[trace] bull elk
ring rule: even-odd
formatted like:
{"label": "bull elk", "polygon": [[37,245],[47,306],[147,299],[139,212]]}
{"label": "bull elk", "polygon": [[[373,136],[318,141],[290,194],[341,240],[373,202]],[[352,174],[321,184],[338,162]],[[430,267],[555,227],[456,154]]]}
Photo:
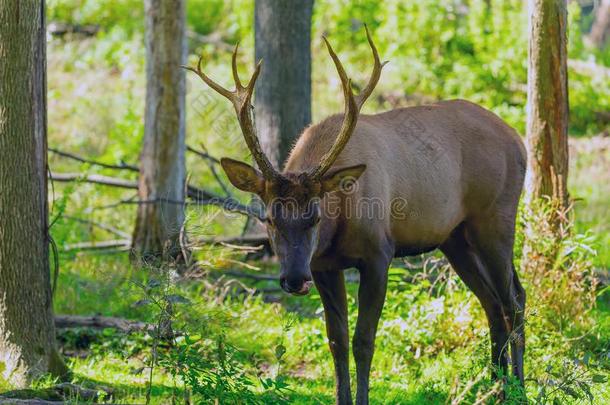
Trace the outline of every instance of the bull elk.
{"label": "bull elk", "polygon": [[[232,58],[232,69],[236,88],[233,92],[223,88],[203,73],[200,59],[196,68],[190,68],[209,86],[233,103],[244,138],[258,168],[225,157],[220,162],[232,184],[240,190],[257,194],[266,205],[264,221],[273,248],[280,261],[280,285],[287,293],[305,295],[314,283],[320,294],[324,308],[327,334],[335,368],[337,404],[352,403],[350,388],[348,320],[343,270],[354,266],[360,273],[358,318],[352,343],[357,373],[357,404],[368,404],[369,377],[377,327],[385,298],[389,267],[391,259],[440,249],[464,282],[475,294],[486,312],[490,331],[492,360],[496,370],[506,371],[509,362],[508,345],[512,356],[512,373],[523,382],[525,292],[520,283],[512,261],[517,206],[523,184],[526,162],[525,148],[517,133],[497,116],[484,108],[463,100],[444,101],[429,105],[397,109],[373,115],[360,114],[360,110],[379,80],[383,65],[367,28],[366,34],[374,59],[374,67],[368,83],[358,95],[354,95],[350,79],[329,42],[324,39],[341,81],[345,104],[345,113],[331,116],[305,129],[292,150],[283,171],[276,170],[262,150],[257,138],[251,110],[251,97],[261,66],[259,62],[248,84],[241,83],[236,66],[237,46]],[[378,212],[358,210],[356,206],[362,201],[375,202]]]}

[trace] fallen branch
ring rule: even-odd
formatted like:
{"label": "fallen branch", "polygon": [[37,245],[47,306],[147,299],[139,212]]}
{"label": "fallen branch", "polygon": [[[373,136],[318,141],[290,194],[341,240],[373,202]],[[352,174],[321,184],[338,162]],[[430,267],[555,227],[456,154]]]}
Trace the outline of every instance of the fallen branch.
{"label": "fallen branch", "polygon": [[128,250],[131,245],[131,239],[120,239],[118,240],[94,241],[81,242],[70,244],[65,245],[63,251],[66,252],[73,251],[94,250],[117,249]]}
{"label": "fallen branch", "polygon": [[217,273],[221,275],[225,275],[233,277],[250,279],[258,281],[278,281],[279,277],[272,275],[264,274],[260,274],[246,273],[235,270],[223,270],[225,271],[220,271],[212,273],[213,274]]}
{"label": "fallen branch", "polygon": [[194,242],[201,244],[217,244],[221,245],[225,244],[232,245],[262,245],[269,244],[268,236],[265,234],[256,234],[252,235],[248,235],[233,237],[225,237],[203,238],[198,239]]}
{"label": "fallen branch", "polygon": [[129,320],[121,318],[100,316],[88,316],[66,315],[55,315],[55,328],[69,328],[86,327],[100,329],[109,328],[118,330],[122,332],[129,333],[141,331],[151,331],[155,330],[155,325],[143,322]]}
{"label": "fallen branch", "polygon": [[71,24],[60,22],[51,21],[47,26],[47,30],[51,35],[56,36],[63,36],[67,34],[80,34],[84,36],[95,36],[101,28],[97,25],[89,24],[82,25],[78,24]]}
{"label": "fallen branch", "polygon": [[109,164],[93,160],[87,159],[75,154],[66,152],[53,148],[48,148],[49,151],[60,156],[74,160],[83,163],[87,163],[93,165],[110,169],[127,170],[137,172],[140,170],[137,166],[129,164],[123,162],[119,165]]}
{"label": "fallen branch", "polygon": [[[78,181],[114,187],[130,189],[138,189],[138,182],[119,178],[95,174],[87,175],[80,173],[62,173],[52,172],[49,176],[51,180],[61,182],[67,182]],[[187,195],[188,197],[198,201],[202,201],[215,198],[221,198],[207,191],[189,185],[187,189]]]}
{"label": "fallen branch", "polygon": [[[185,201],[162,198],[147,200],[121,200],[118,204],[134,204],[138,205],[143,204],[152,204],[163,203],[193,206],[202,206],[211,205],[219,207],[226,211],[238,213],[261,219],[265,214],[260,210],[254,207],[245,205],[233,198],[214,197],[207,199],[193,199],[193,201]],[[117,204],[112,204],[111,205],[99,208],[106,208],[115,207]]]}
{"label": "fallen branch", "polygon": [[52,181],[63,182],[79,181],[115,187],[131,189],[137,189],[138,185],[136,181],[127,180],[118,178],[94,174],[89,175],[85,175],[81,173],[50,173],[49,177]]}
{"label": "fallen branch", "polygon": [[[233,197],[224,197],[218,196],[208,191],[189,185],[187,187],[187,196],[192,202],[160,198],[148,200],[127,201],[123,200],[120,204],[142,204],[165,203],[184,205],[212,205],[220,207],[228,211],[242,214],[259,218],[264,218],[264,214],[260,209],[242,204]],[[49,178],[53,181],[64,182],[79,181],[108,186],[129,189],[138,189],[138,182],[124,179],[94,174],[86,175],[79,173],[49,173]]]}

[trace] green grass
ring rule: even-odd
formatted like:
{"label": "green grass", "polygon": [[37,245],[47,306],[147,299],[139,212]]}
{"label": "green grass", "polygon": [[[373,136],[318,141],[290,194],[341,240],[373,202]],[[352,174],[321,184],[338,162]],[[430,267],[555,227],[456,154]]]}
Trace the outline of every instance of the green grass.
{"label": "green grass", "polygon": [[[468,404],[493,387],[487,378],[488,336],[483,313],[473,296],[453,274],[447,273],[445,280],[433,285],[425,281],[415,283],[410,279],[421,271],[408,271],[397,261],[379,330],[372,374],[371,401],[376,404],[444,403],[461,395]],[[319,297],[315,291],[307,297],[289,297],[279,292],[253,296],[230,289],[230,279],[216,279],[218,273],[213,272],[203,280],[180,282],[173,291],[187,297],[192,303],[177,307],[176,324],[192,331],[204,331],[211,339],[222,334],[237,351],[237,358],[255,385],[255,391],[265,398],[256,376],[276,377],[278,372],[286,378],[289,389],[283,396],[292,404],[330,403],[333,397],[333,375],[331,357],[327,348]],[[596,405],[610,401],[610,391],[604,384],[591,382],[592,375],[610,377],[610,293],[600,293],[597,306],[586,318],[586,325],[576,324],[561,330],[549,328],[544,308],[532,301],[528,313],[528,348],[526,357],[527,385],[530,400],[538,395],[539,381],[549,379],[562,380],[549,374],[555,372],[566,379],[573,374],[592,391]],[[148,306],[133,307],[135,303],[147,295],[140,286],[148,276],[140,270],[131,270],[126,257],[82,254],[75,258],[64,258],[55,305],[57,313],[100,314],[155,321],[155,312]],[[77,382],[109,386],[117,391],[117,403],[138,403],[144,401],[148,379],[147,366],[153,338],[139,334],[128,336],[107,330],[103,332],[81,332],[90,335],[86,348],[80,349],[85,358],[70,358],[69,363]],[[154,403],[168,403],[173,396],[181,398],[182,382],[159,367],[154,372],[152,396]],[[350,323],[353,333],[356,311],[356,283],[349,283]],[[79,340],[77,335],[62,332],[63,348],[68,353]],[[560,390],[556,395],[564,402],[579,403]],[[279,344],[287,348],[279,362],[274,353]],[[262,282],[256,285],[259,289],[273,287],[275,283]],[[575,362],[589,356],[588,365]],[[464,392],[473,379],[476,383]],[[194,395],[194,401],[204,400]],[[528,293],[533,286],[526,284]],[[267,266],[266,271],[276,270]]]}

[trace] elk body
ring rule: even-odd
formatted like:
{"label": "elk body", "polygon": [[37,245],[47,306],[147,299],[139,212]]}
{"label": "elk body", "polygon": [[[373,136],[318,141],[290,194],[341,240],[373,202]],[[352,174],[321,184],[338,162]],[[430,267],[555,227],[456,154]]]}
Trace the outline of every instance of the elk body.
{"label": "elk body", "polygon": [[266,205],[265,221],[271,243],[280,261],[280,284],[286,292],[305,295],[314,282],[324,305],[327,334],[335,366],[337,404],[351,404],[347,307],[343,269],[354,267],[359,270],[358,317],[352,344],[356,367],[357,387],[356,404],[368,404],[369,375],[377,326],[385,299],[388,268],[393,258],[440,249],[464,282],[475,293],[486,313],[490,330],[492,362],[503,373],[508,367],[510,346],[513,373],[523,382],[524,320],[525,294],[513,265],[515,218],[526,167],[525,149],[517,133],[494,114],[470,102],[458,100],[417,107],[397,109],[374,115],[359,115],[360,108],[377,83],[383,67],[367,29],[367,35],[375,63],[369,83],[357,97],[352,93],[350,80],[331,46],[326,44],[342,81],[346,113],[332,116],[305,130],[294,147],[281,173],[275,170],[260,148],[251,116],[250,100],[260,64],[246,87],[241,84],[236,72],[234,52],[233,69],[237,90],[230,92],[209,79],[198,66],[194,71],[210,86],[233,102],[246,141],[260,170],[238,161],[223,159],[222,164],[232,184],[238,188],[259,195]]}

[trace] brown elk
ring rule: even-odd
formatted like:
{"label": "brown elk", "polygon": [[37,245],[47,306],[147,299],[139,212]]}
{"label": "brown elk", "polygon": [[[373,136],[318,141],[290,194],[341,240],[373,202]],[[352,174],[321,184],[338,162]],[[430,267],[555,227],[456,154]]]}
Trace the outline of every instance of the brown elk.
{"label": "brown elk", "polygon": [[[289,157],[282,172],[276,170],[262,151],[255,132],[250,103],[255,82],[261,67],[260,61],[249,83],[242,86],[236,70],[236,47],[232,63],[236,90],[231,92],[214,82],[201,71],[201,58],[196,69],[188,68],[199,75],[208,85],[233,103],[243,135],[259,170],[245,163],[224,158],[222,165],[232,184],[239,189],[257,194],[266,205],[265,223],[271,243],[279,259],[281,288],[292,294],[306,294],[314,281],[324,306],[327,333],[335,367],[337,404],[351,404],[348,362],[349,344],[347,310],[343,270],[352,267],[359,269],[358,316],[352,344],[357,372],[357,404],[368,404],[369,376],[377,326],[385,299],[388,266],[393,258],[440,249],[464,282],[478,298],[485,310],[490,328],[492,363],[504,373],[508,366],[508,345],[511,353],[513,374],[523,382],[524,327],[525,294],[513,265],[513,250],[516,212],[524,178],[526,159],[523,143],[515,131],[490,111],[464,100],[444,101],[429,105],[397,109],[374,115],[360,115],[360,109],[378,82],[383,65],[367,29],[367,37],[374,59],[374,67],[369,82],[357,96],[353,94],[350,80],[330,44],[324,39],[341,81],[345,100],[345,114],[334,115],[304,130]],[[363,201],[374,202],[381,212],[359,211],[353,207]]]}

